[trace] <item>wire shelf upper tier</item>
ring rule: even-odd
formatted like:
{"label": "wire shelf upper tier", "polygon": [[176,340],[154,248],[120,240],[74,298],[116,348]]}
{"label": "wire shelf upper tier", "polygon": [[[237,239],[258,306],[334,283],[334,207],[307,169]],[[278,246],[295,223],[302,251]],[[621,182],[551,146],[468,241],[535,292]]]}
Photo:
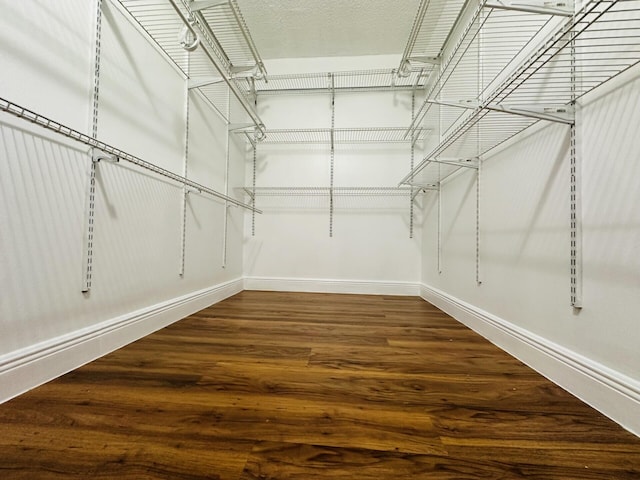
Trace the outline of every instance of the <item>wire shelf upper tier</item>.
{"label": "wire shelf upper tier", "polygon": [[431,184],[439,182],[460,167],[438,163],[442,159],[456,158],[467,159],[481,156],[542,119],[569,124],[574,123],[573,103],[581,97],[627,69],[640,62],[640,0],[591,0],[575,16],[567,20],[541,43],[532,48],[526,59],[476,106],[466,112],[435,149],[428,154],[400,183]]}
{"label": "wire shelf upper tier", "polygon": [[258,196],[318,196],[322,197],[337,196],[369,196],[373,197],[378,196],[403,196],[408,197],[415,194],[415,189],[408,187],[304,187],[243,187],[244,192],[251,197]]}
{"label": "wire shelf upper tier", "polygon": [[322,73],[296,74],[270,76],[266,79],[257,80],[255,84],[256,91],[259,95],[274,94],[298,94],[331,92],[332,88],[336,92],[346,91],[351,92],[360,92],[394,90],[408,90],[424,87],[426,80],[434,67],[429,66],[422,69],[410,72],[407,77],[398,77],[396,69],[384,69]]}

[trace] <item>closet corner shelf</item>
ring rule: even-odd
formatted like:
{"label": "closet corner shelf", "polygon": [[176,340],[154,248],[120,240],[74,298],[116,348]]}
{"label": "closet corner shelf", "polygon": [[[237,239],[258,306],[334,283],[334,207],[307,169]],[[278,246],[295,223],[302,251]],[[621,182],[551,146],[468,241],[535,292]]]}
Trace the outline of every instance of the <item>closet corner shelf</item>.
{"label": "closet corner shelf", "polygon": [[[471,105],[456,124],[452,126],[439,145],[401,180],[400,184],[436,184],[468,164],[446,161],[452,158],[460,160],[477,159],[540,120],[546,120],[572,125],[574,121],[574,102],[607,81],[640,62],[640,0],[592,0],[587,2],[573,17],[562,17],[563,21],[539,43],[531,45],[525,44],[520,48],[528,48],[529,53],[519,65],[509,70],[508,74],[493,78],[479,100]],[[431,87],[424,104],[440,103],[433,95],[438,92]],[[447,73],[444,78],[434,84],[447,83]],[[527,13],[535,17],[545,16],[537,13]],[[508,63],[501,67],[507,69]]]}
{"label": "closet corner shelf", "polygon": [[268,78],[259,79],[255,81],[256,94],[261,95],[288,94],[301,94],[354,92],[389,91],[411,91],[425,87],[427,79],[433,70],[434,65],[426,65],[408,72],[406,76],[400,77],[396,69],[380,69],[318,73],[279,75],[273,75]]}
{"label": "closet corner shelf", "polygon": [[430,65],[437,65],[444,45],[450,34],[451,26],[455,24],[465,3],[465,0],[421,0],[398,70],[400,75],[404,75],[419,66]]}
{"label": "closet corner shelf", "polygon": [[[413,131],[412,136],[408,136],[406,127],[373,127],[369,128],[340,128],[332,129],[328,128],[308,129],[277,129],[265,130],[265,137],[259,144],[264,145],[301,144],[332,144],[337,144],[404,143],[414,144],[419,141],[424,140],[430,131],[425,128],[420,128]],[[244,134],[252,141],[252,133],[244,130],[238,130],[233,133]]]}
{"label": "closet corner shelf", "polygon": [[[245,110],[257,128],[264,129],[263,124],[255,109],[253,97],[255,78],[266,77],[266,70],[235,0],[228,0],[212,2],[207,0],[190,1],[186,0],[118,0],[123,7],[189,80],[189,88],[197,88],[217,109],[218,101],[215,90],[211,86],[226,84]],[[185,43],[192,42],[185,46],[181,45],[180,38]]]}

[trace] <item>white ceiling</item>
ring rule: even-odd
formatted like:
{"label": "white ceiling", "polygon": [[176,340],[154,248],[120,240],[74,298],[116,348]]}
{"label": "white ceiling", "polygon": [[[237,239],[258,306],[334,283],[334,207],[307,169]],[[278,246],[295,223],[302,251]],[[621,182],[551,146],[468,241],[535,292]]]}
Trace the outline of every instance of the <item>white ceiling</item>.
{"label": "white ceiling", "polygon": [[410,32],[418,8],[419,0],[237,0],[258,50],[263,59],[314,57],[354,56],[382,54],[402,54]]}

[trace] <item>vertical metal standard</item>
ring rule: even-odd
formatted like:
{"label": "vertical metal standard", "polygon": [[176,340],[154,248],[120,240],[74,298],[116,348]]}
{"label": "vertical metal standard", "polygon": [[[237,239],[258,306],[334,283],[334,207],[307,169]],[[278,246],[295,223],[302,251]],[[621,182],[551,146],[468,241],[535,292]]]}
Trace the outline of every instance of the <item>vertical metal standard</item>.
{"label": "vertical metal standard", "polygon": [[329,206],[330,210],[329,237],[333,238],[333,228],[334,206],[334,171],[335,149],[334,139],[335,117],[335,83],[334,76],[331,72],[329,75],[331,94],[331,121],[330,138],[331,142],[330,163],[330,180],[329,197],[330,204]]}
{"label": "vertical metal standard", "polygon": [[[414,226],[414,188],[412,183],[410,188],[409,203],[410,201],[409,210],[409,238],[413,240]],[[413,133],[411,139],[410,162],[410,171],[413,171],[414,167],[415,157],[415,133]],[[411,107],[411,120],[413,125],[415,118],[415,88],[412,92]]]}
{"label": "vertical metal standard", "polygon": [[481,212],[480,208],[481,204],[482,166],[482,160],[479,156],[477,161],[476,184],[476,230],[475,234],[476,238],[476,246],[475,259],[476,263],[475,268],[476,281],[477,285],[481,285],[482,283],[480,272],[480,216]]}
{"label": "vertical metal standard", "polygon": [[[482,159],[480,158],[481,148],[481,123],[477,123],[476,148],[477,161],[476,182],[476,204],[475,247],[475,279],[477,285],[481,285],[480,264],[480,211],[481,191],[482,169]],[[477,61],[478,77],[477,92],[478,101],[483,102],[484,100],[483,96],[484,74],[482,58],[483,48],[483,35],[484,31],[481,27],[484,23],[487,13],[484,9],[481,13],[483,18],[478,17],[479,24],[478,29],[478,56]]]}
{"label": "vertical metal standard", "polygon": [[256,189],[256,175],[257,153],[258,140],[256,132],[254,134],[253,151],[252,174],[252,193],[251,197],[252,217],[252,237],[255,237],[255,219],[256,213],[255,209]]}
{"label": "vertical metal standard", "polygon": [[[87,188],[85,198],[85,208],[83,237],[82,280],[82,286],[81,291],[84,293],[89,293],[92,286],[93,262],[93,252],[95,209],[96,175],[97,162],[95,161],[94,148],[89,153],[90,161],[88,166],[87,179],[88,177]],[[102,11],[102,0],[96,0],[96,14],[95,47],[93,73],[92,120],[92,137],[97,139],[98,125],[99,95],[100,77],[101,35]]]}
{"label": "vertical metal standard", "polygon": [[442,274],[442,185],[440,180],[441,176],[440,177],[441,164],[438,164],[438,178],[439,178],[437,186],[438,188],[438,202],[437,235],[437,262],[438,274]]}
{"label": "vertical metal standard", "polygon": [[[582,287],[582,195],[581,155],[577,153],[577,132],[575,118],[570,127],[570,248],[570,300],[573,307],[578,309],[582,307],[583,296]],[[575,34],[571,31],[572,39],[570,43],[571,69],[571,103],[575,113],[576,87],[577,78],[576,73]]]}
{"label": "vertical metal standard", "polygon": [[[183,185],[182,212],[181,241],[181,260],[179,272],[179,277],[184,277],[185,269],[186,245],[187,215],[187,206],[189,195],[189,190],[186,185]],[[183,163],[183,177],[188,178],[189,138],[190,104],[188,79],[185,83],[185,138],[184,136],[185,145]],[[189,72],[191,56],[189,52],[187,59],[187,72]]]}
{"label": "vertical metal standard", "polygon": [[[231,122],[231,106],[230,89],[227,89],[227,113],[226,118],[227,124],[226,147],[225,179],[225,188],[224,193],[227,197],[229,193],[229,176],[230,154],[230,139],[231,133],[229,130],[229,126]],[[225,199],[224,205],[225,209],[224,214],[223,235],[222,258],[222,269],[226,268],[227,260],[227,247],[228,225],[228,217],[230,205]]]}

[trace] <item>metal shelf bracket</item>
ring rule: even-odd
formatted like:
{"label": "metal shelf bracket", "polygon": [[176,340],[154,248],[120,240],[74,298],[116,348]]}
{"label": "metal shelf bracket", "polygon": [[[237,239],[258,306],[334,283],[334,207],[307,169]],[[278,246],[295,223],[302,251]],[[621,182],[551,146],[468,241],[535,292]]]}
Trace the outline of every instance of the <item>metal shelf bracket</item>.
{"label": "metal shelf bracket", "polygon": [[190,6],[193,12],[197,12],[206,9],[228,4],[230,0],[191,0]]}
{"label": "metal shelf bracket", "polygon": [[103,161],[110,163],[119,163],[120,160],[118,156],[112,155],[107,154],[98,150],[94,149],[92,155],[92,161],[95,163],[93,164]]}
{"label": "metal shelf bracket", "polygon": [[188,89],[194,89],[206,86],[223,82],[224,78],[217,76],[213,76],[211,77],[192,78],[188,79]]}
{"label": "metal shelf bracket", "polygon": [[537,119],[544,120],[571,125],[575,122],[575,110],[573,106],[569,105],[546,106],[524,105],[518,105],[495,104],[483,107],[488,110],[513,114]]}
{"label": "metal shelf bracket", "polygon": [[440,158],[429,159],[429,162],[435,163],[437,164],[452,165],[452,166],[468,168],[477,170],[479,163],[479,157],[461,159],[457,158],[446,158],[438,157]]}
{"label": "metal shelf bracket", "polygon": [[571,17],[574,13],[574,1],[566,1],[524,0],[498,0],[486,2],[485,7],[499,9],[541,14],[562,16]]}
{"label": "metal shelf bracket", "polygon": [[448,106],[460,108],[473,109],[478,109],[481,105],[478,100],[470,99],[459,100],[437,99],[428,99],[427,102],[430,103],[444,106]]}

